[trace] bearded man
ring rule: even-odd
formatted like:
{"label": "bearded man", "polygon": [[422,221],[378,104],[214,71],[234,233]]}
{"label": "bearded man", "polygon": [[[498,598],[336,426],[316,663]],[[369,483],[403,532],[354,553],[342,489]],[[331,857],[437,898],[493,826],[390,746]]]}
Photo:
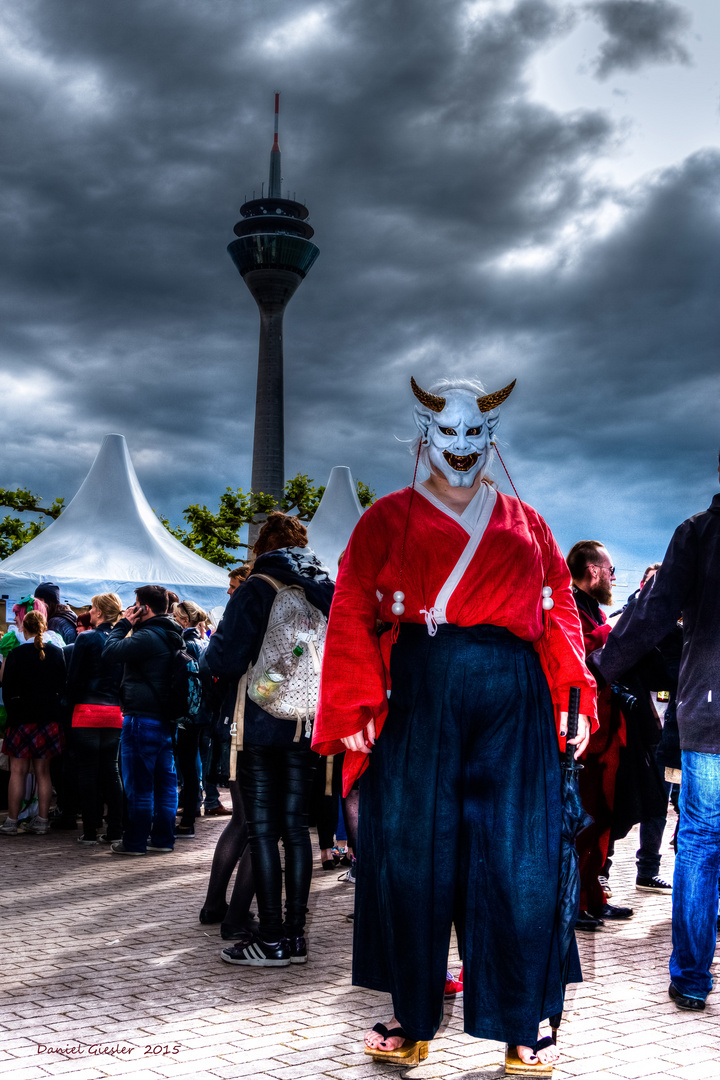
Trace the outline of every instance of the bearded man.
{"label": "bearded man", "polygon": [[489,395],[476,380],[443,379],[426,392],[414,382],[417,464],[427,475],[421,482],[377,500],[358,522],[341,565],[326,638],[320,704],[312,745],[322,755],[346,750],[344,782],[346,792],[361,773],[353,983],[392,994],[394,1016],[365,1035],[366,1051],[379,1060],[409,1065],[424,1057],[442,1019],[445,974],[453,920],[464,964],[464,1029],[475,1037],[506,1041],[531,1067],[553,1062],[559,1057],[550,1037],[538,1042],[539,1023],[562,1010],[563,990],[558,949],[557,916],[561,804],[558,733],[564,737],[570,686],[581,688],[579,733],[572,741],[582,753],[595,715],[595,684],[584,664],[582,634],[566,565],[547,525],[531,507],[499,492],[486,478],[500,406],[515,384]]}
{"label": "bearded man", "polygon": [[[627,744],[625,720],[617,704],[613,702],[611,688],[607,687],[598,694],[599,728],[591,737],[579,782],[580,794],[584,808],[593,817],[593,823],[579,835],[576,845],[579,855],[581,888],[579,913],[576,928],[593,932],[603,926],[605,919],[626,919],[632,917],[634,909],[609,904],[598,879],[607,860],[612,828],[616,781],[622,747]],[[572,589],[582,626],[586,655],[603,646],[612,630],[601,607],[612,603],[612,589],[615,578],[615,568],[605,547],[598,541],[580,541],[573,546],[567,556],[567,562],[573,581]]]}

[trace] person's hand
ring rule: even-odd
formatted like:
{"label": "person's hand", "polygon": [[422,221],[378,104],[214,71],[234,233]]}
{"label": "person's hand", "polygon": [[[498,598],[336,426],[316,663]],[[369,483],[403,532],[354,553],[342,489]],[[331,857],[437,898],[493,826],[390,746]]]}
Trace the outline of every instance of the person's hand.
{"label": "person's hand", "polygon": [[351,736],[340,739],[346,749],[367,754],[371,753],[376,739],[374,720],[372,718],[364,729]]}
{"label": "person's hand", "polygon": [[126,609],[123,616],[134,626],[140,619],[143,613],[143,608],[139,604],[134,604]]}
{"label": "person's hand", "polygon": [[[578,733],[574,738],[568,740],[568,744],[576,746],[576,757],[580,757],[587,747],[590,738],[591,730],[590,718],[584,714],[579,714],[578,719]],[[565,737],[567,730],[568,712],[561,712],[560,717],[560,733],[561,737]]]}

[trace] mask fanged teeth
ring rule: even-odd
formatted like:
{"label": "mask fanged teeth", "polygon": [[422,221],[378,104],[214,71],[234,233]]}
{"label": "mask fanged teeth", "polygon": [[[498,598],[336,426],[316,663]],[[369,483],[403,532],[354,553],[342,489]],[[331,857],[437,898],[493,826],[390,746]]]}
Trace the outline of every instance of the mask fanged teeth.
{"label": "mask fanged teeth", "polygon": [[455,471],[462,472],[466,472],[473,468],[478,459],[479,454],[475,453],[465,456],[457,456],[447,451],[443,451],[443,455],[450,466]]}

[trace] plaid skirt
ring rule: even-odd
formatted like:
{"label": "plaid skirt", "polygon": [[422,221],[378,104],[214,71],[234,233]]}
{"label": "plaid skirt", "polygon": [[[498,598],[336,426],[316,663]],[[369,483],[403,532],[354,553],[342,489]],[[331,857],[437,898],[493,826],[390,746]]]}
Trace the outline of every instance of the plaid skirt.
{"label": "plaid skirt", "polygon": [[64,734],[59,724],[54,720],[46,723],[29,723],[12,726],[8,725],[2,747],[2,752],[10,757],[19,758],[50,758],[58,756],[63,752],[65,745]]}

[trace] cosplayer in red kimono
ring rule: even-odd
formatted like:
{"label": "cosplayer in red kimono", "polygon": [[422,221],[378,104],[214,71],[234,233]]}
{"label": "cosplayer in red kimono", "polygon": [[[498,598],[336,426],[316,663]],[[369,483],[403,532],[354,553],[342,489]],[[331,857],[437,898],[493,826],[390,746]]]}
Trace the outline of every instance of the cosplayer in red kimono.
{"label": "cosplayer in red kimono", "polygon": [[[589,741],[583,769],[579,776],[579,788],[583,806],[593,820],[579,835],[576,842],[579,859],[581,889],[578,928],[593,931],[602,926],[605,918],[624,919],[633,916],[633,909],[609,905],[599,880],[609,854],[617,778],[622,750],[627,744],[625,719],[612,695],[611,687],[606,687],[598,693],[597,703],[599,727]],[[614,569],[607,551],[599,541],[580,541],[568,552],[567,561],[573,580],[572,589],[581,623],[586,655],[604,646],[612,629],[600,605],[611,603]]]}
{"label": "cosplayer in red kimono", "polygon": [[[549,1037],[538,1042],[539,1023],[563,1009],[556,933],[561,807],[558,730],[563,737],[570,685],[582,688],[577,753],[584,751],[595,714],[595,683],[585,667],[582,634],[565,562],[545,522],[531,507],[503,494],[485,479],[499,407],[515,385],[488,396],[476,380],[444,379],[426,393],[415,384],[418,463],[428,475],[422,482],[377,500],[358,522],[340,569],[326,640],[319,713],[312,743],[321,754],[346,750],[345,790],[369,763],[361,781],[353,983],[392,994],[394,1016],[365,1035],[366,1049],[377,1059],[400,1064],[422,1059],[442,1020],[445,973],[453,921],[464,965],[464,1024],[468,1034],[514,1045],[521,1060],[538,1067],[559,1057]],[[377,622],[396,624],[378,637]]]}

